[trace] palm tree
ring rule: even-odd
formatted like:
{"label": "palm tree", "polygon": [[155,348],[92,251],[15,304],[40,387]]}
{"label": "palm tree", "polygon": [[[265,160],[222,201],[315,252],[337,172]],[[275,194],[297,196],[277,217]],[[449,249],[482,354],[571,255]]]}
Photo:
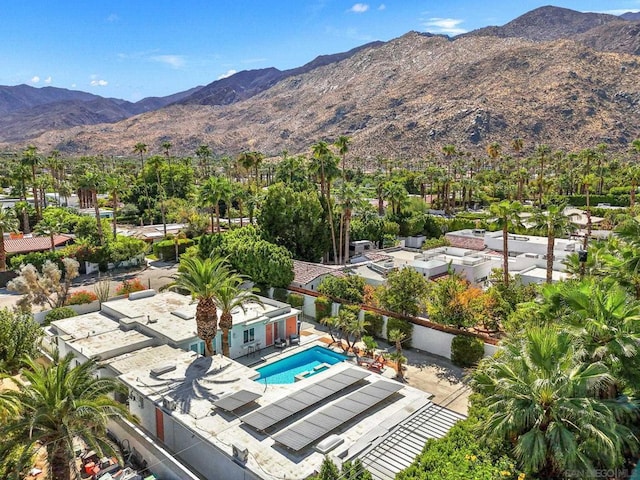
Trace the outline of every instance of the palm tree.
{"label": "palm tree", "polygon": [[0,271],[6,271],[6,254],[4,236],[4,232],[12,232],[17,230],[19,223],[13,210],[4,207],[0,205]]}
{"label": "palm tree", "polygon": [[207,258],[203,260],[198,257],[182,258],[177,274],[173,275],[173,282],[167,286],[167,289],[188,291],[194,300],[197,300],[196,315],[197,336],[205,343],[205,355],[211,357],[214,353],[213,341],[217,334],[217,327],[218,319],[216,302],[220,288],[224,285],[229,274],[229,269],[224,258]]}
{"label": "palm tree", "polygon": [[162,223],[163,223],[163,234],[166,238],[167,233],[166,220],[165,202],[165,198],[164,189],[161,180],[161,171],[164,166],[164,160],[161,156],[155,155],[148,159],[147,164],[156,174],[157,190],[157,198],[158,196],[160,206]]}
{"label": "palm tree", "polygon": [[100,245],[104,245],[104,235],[102,227],[100,212],[97,196],[98,191],[102,189],[104,181],[102,175],[94,171],[90,170],[82,175],[79,179],[79,187],[83,190],[88,191],[92,201],[94,208],[97,227],[97,232]]}
{"label": "palm tree", "polygon": [[330,199],[330,192],[331,188],[330,179],[334,172],[336,163],[335,158],[331,152],[326,142],[320,141],[312,145],[312,149],[313,161],[310,168],[320,174],[320,192],[326,203],[326,207],[331,234],[334,262],[338,261],[337,247],[331,200]]}
{"label": "palm tree", "polygon": [[106,177],[106,190],[111,198],[113,213],[112,226],[113,224],[113,237],[115,240],[117,233],[117,221],[118,207],[120,199],[120,195],[128,190],[129,182],[127,177],[122,174],[113,174]]}
{"label": "palm tree", "polygon": [[199,159],[199,165],[202,169],[202,175],[203,179],[209,179],[209,173],[208,168],[209,164],[209,160],[212,154],[211,150],[208,145],[200,145],[195,152],[196,157]]}
{"label": "palm tree", "polygon": [[342,162],[341,168],[342,172],[342,177],[343,183],[345,180],[345,157],[348,152],[349,148],[349,144],[351,141],[350,137],[342,135],[334,142],[335,147],[337,147],[339,155],[341,156]]}
{"label": "palm tree", "polygon": [[353,210],[360,202],[361,196],[357,188],[354,184],[345,181],[338,193],[338,203],[342,211],[342,221],[340,224],[340,239],[342,239],[342,232],[344,228],[344,235],[343,254],[338,256],[345,265],[349,259],[350,223]]}
{"label": "palm tree", "polygon": [[45,235],[50,237],[50,250],[55,251],[55,235],[62,233],[66,233],[67,230],[65,224],[59,216],[55,215],[43,215],[43,217],[36,225],[33,231],[39,235]]}
{"label": "palm tree", "polygon": [[148,145],[144,143],[140,142],[136,143],[133,149],[134,153],[139,155],[140,156],[141,168],[141,174],[144,170],[144,156],[148,151]]}
{"label": "palm tree", "polygon": [[407,337],[405,333],[398,329],[393,329],[389,331],[388,338],[389,342],[395,343],[395,350],[390,356],[392,360],[396,363],[396,370],[398,377],[403,378],[403,363],[407,360],[404,356],[402,352],[402,342],[406,340]]}
{"label": "palm tree", "polygon": [[12,413],[0,428],[0,458],[4,462],[12,458],[16,461],[13,468],[16,473],[25,471],[32,466],[33,452],[40,448],[46,449],[49,479],[66,480],[80,476],[75,466],[74,437],[80,437],[93,449],[101,454],[118,455],[107,437],[107,420],[120,416],[130,417],[127,408],[108,396],[124,388],[114,377],[96,378],[97,365],[94,359],[73,367],[74,356],[70,353],[62,359],[55,355],[53,364],[45,365],[33,359],[25,359],[26,367],[22,373],[27,382],[18,384],[18,390],[0,392],[0,405]]}
{"label": "palm tree", "polygon": [[509,282],[508,260],[509,256],[508,249],[508,236],[510,228],[514,229],[522,226],[520,218],[520,213],[522,210],[522,205],[516,201],[512,202],[505,200],[499,203],[495,203],[490,206],[490,213],[496,217],[497,224],[502,227],[503,239],[503,273],[505,286],[508,286]]}
{"label": "palm tree", "polygon": [[40,162],[40,158],[37,152],[37,147],[30,144],[23,153],[22,163],[30,167],[31,171],[32,192],[34,201],[34,205],[36,212],[36,219],[40,221],[41,215],[40,208],[38,198],[38,193],[36,177],[36,169]]}
{"label": "palm tree", "polygon": [[536,226],[545,230],[547,237],[547,247],[546,282],[551,284],[552,280],[553,264],[555,258],[554,254],[555,238],[564,234],[570,228],[571,224],[568,218],[564,213],[564,205],[549,205],[547,211],[538,210],[534,216],[533,221]]}
{"label": "palm tree", "polygon": [[211,221],[211,230],[213,233],[214,223],[214,213],[215,215],[216,232],[220,234],[220,211],[219,202],[230,196],[231,185],[228,179],[220,177],[211,177],[200,187],[200,201],[202,205],[210,209]]}
{"label": "palm tree", "polygon": [[500,156],[502,152],[502,149],[501,145],[497,142],[493,142],[488,145],[486,150],[488,155],[491,159],[493,169],[495,169],[496,159]]}
{"label": "palm tree", "polygon": [[383,190],[383,197],[387,199],[390,203],[392,208],[392,212],[396,215],[400,215],[402,206],[406,201],[408,197],[408,194],[405,187],[397,181],[389,181],[384,183]]}
{"label": "palm tree", "polygon": [[622,422],[626,411],[630,411],[629,402],[623,399],[615,401],[597,399],[596,392],[611,383],[612,379],[606,366],[601,362],[583,362],[580,358],[580,347],[569,333],[548,327],[528,329],[522,336],[505,343],[500,355],[486,359],[473,374],[472,383],[474,390],[484,396],[484,404],[490,416],[479,424],[483,437],[509,442],[512,446],[512,453],[522,468],[537,478],[564,478],[564,472],[580,471],[585,478],[594,477],[596,468],[614,468],[621,464],[621,452],[630,446],[635,450],[637,439]]}
{"label": "palm tree", "polygon": [[640,183],[640,166],[636,165],[632,165],[627,169],[626,175],[629,181],[631,186],[630,191],[630,208],[633,208],[635,206],[635,202],[638,186]]}
{"label": "palm tree", "polygon": [[229,357],[229,333],[233,326],[233,310],[239,309],[246,313],[246,308],[248,304],[257,304],[262,306],[263,304],[259,297],[251,291],[240,288],[241,285],[246,279],[234,272],[229,272],[224,284],[217,290],[216,300],[220,313],[219,327],[222,332],[222,345],[223,355]]}
{"label": "palm tree", "polygon": [[166,157],[169,162],[170,160],[170,151],[172,147],[173,146],[171,142],[167,141],[163,141],[165,142],[162,142],[161,146],[163,149]]}
{"label": "palm tree", "polygon": [[537,146],[536,153],[539,161],[540,169],[538,173],[537,184],[538,182],[538,206],[541,207],[543,202],[543,195],[544,187],[543,189],[545,166],[545,160],[550,156],[551,150],[549,146],[545,144]]}

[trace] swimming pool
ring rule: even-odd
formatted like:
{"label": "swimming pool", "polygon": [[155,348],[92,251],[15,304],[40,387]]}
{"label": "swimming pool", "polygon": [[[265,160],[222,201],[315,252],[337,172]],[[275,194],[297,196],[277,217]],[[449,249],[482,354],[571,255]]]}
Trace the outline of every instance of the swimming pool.
{"label": "swimming pool", "polygon": [[346,360],[348,357],[324,347],[318,346],[314,347],[269,364],[256,370],[261,375],[256,381],[266,384],[281,384],[294,383],[296,376],[307,372],[306,377],[311,376],[324,370],[323,364],[332,365]]}

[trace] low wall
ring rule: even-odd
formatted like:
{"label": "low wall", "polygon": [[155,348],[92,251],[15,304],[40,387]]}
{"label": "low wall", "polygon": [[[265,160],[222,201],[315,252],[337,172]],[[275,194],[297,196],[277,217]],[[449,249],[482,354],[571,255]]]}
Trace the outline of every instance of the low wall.
{"label": "low wall", "polygon": [[[434,324],[425,319],[417,318],[404,318],[413,325],[413,332],[411,342],[412,348],[450,359],[451,357],[451,343],[454,337],[459,334],[463,334],[475,336],[483,340],[485,348],[485,356],[492,356],[498,349],[497,340],[484,337],[467,332],[462,332],[452,328],[440,325]],[[304,296],[304,302],[303,311],[307,315],[315,319],[315,300],[319,293],[295,287],[289,289]],[[384,323],[382,331],[382,338],[386,338],[386,322],[391,313],[373,308],[367,307],[362,309],[369,310],[382,315]],[[341,303],[333,302],[331,311],[332,315],[336,315]]]}
{"label": "low wall", "polygon": [[158,442],[153,439],[142,430],[124,419],[111,419],[108,424],[108,430],[117,438],[119,443],[127,446],[146,462],[147,467],[155,476],[164,480],[199,480],[203,478],[195,474],[182,464],[176,460],[174,456],[163,448]]}
{"label": "low wall", "polygon": [[[78,315],[82,315],[88,313],[96,312],[100,310],[100,302],[97,300],[88,304],[72,305],[67,306],[74,310]],[[42,324],[45,320],[46,315],[51,310],[46,310],[44,311],[33,313],[34,319],[37,323]]]}

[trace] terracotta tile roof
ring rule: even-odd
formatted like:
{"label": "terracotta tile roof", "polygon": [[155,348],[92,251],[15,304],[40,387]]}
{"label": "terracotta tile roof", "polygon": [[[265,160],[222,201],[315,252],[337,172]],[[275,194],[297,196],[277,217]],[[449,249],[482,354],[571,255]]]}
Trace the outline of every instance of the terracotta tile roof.
{"label": "terracotta tile roof", "polygon": [[[49,237],[43,236],[31,237],[16,239],[5,239],[5,251],[9,254],[27,253],[37,251],[42,251],[49,250],[51,246],[51,241]],[[73,238],[65,235],[56,235],[54,238],[54,245],[57,246],[65,244]]]}
{"label": "terracotta tile roof", "polygon": [[337,276],[344,276],[344,273],[342,272],[340,267],[323,265],[314,263],[293,260],[294,268],[294,283],[301,285],[306,285],[321,275],[330,274]]}

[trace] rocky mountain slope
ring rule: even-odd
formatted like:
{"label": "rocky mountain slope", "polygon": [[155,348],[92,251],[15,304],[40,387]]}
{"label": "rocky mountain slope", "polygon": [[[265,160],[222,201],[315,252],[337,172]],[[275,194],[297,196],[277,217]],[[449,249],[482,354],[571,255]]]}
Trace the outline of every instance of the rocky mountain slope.
{"label": "rocky mountain slope", "polygon": [[129,154],[135,143],[142,141],[158,149],[162,140],[172,141],[175,152],[192,153],[201,143],[208,143],[215,152],[233,154],[246,149],[257,149],[270,154],[307,151],[313,142],[324,139],[331,140],[342,134],[352,136],[351,155],[372,158],[378,156],[419,158],[449,142],[471,150],[483,151],[488,142],[497,141],[507,143],[515,136],[523,136],[529,148],[537,143],[548,143],[554,148],[581,148],[604,142],[621,149],[640,135],[640,64],[635,56],[597,52],[578,43],[565,40],[542,43],[513,38],[467,37],[454,41],[413,32],[376,48],[365,49],[349,58],[285,80],[250,99],[225,106],[175,105],[112,124],[45,133],[35,141],[38,145],[77,154]]}
{"label": "rocky mountain slope", "polygon": [[[480,152],[491,141],[509,142],[515,136],[523,137],[529,146],[545,142],[556,148],[574,149],[606,142],[614,149],[625,150],[630,141],[640,136],[640,67],[636,55],[606,51],[638,53],[638,24],[609,15],[587,14],[554,7],[544,7],[528,13],[504,26],[484,29],[454,38],[412,32],[387,43],[375,43],[335,56],[321,57],[298,69],[281,72],[274,68],[244,72],[208,85],[166,107],[114,123],[69,128],[62,104],[55,115],[61,123],[53,130],[47,116],[59,106],[34,107],[31,130],[41,135],[28,140],[46,151],[56,148],[68,154],[130,154],[134,144],[142,141],[159,151],[162,141],[171,141],[177,154],[192,154],[199,145],[207,143],[217,153],[233,154],[251,148],[270,154],[307,151],[313,142],[348,134],[353,139],[351,153],[368,159],[380,156],[418,158],[449,143]],[[23,149],[24,141],[17,140],[19,115],[8,123],[0,119],[0,135],[14,139],[6,148]],[[83,104],[88,123],[106,122],[88,107],[95,99]],[[118,105],[106,110],[111,117],[119,115]]]}

